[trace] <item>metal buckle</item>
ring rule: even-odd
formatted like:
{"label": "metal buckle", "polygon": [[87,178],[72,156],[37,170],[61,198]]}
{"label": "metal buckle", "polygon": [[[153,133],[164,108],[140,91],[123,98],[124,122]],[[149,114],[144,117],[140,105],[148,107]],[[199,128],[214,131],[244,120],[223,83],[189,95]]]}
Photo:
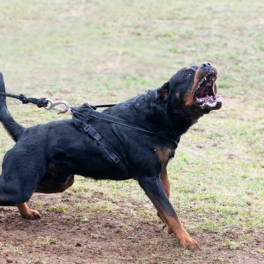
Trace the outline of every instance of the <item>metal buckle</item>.
{"label": "metal buckle", "polygon": [[[53,102],[52,100],[48,99],[45,99],[49,102],[50,106],[45,107],[46,110],[52,110],[50,109],[57,110],[58,112],[57,114],[65,113],[71,110],[71,108],[69,104],[67,104],[69,103],[63,100],[61,101]],[[61,105],[62,103],[65,107],[64,109],[58,108],[56,108],[57,105]]]}

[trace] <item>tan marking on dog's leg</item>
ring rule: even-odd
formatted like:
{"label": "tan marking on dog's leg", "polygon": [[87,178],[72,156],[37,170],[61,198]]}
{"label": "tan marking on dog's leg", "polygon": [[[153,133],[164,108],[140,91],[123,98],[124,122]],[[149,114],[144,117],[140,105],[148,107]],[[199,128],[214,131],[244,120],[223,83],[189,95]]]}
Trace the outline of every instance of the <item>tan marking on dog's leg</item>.
{"label": "tan marking on dog's leg", "polygon": [[168,232],[169,234],[173,233],[175,235],[179,242],[180,246],[186,248],[190,250],[199,249],[200,249],[200,247],[197,241],[196,241],[192,238],[190,236],[184,228],[182,224],[179,219],[180,218],[175,218],[165,214],[163,210],[160,208],[156,208],[158,209],[158,213],[163,220],[163,221],[166,225],[168,228]]}
{"label": "tan marking on dog's leg", "polygon": [[[164,168],[162,169],[160,177],[162,182],[163,187],[167,197],[168,197],[169,200],[170,196],[170,185],[167,173],[167,171],[166,167],[162,167]],[[163,219],[160,215],[158,211],[157,213],[158,217],[160,218],[163,223],[164,223]],[[167,226],[165,225],[163,228],[164,228]]]}
{"label": "tan marking on dog's leg", "polygon": [[175,235],[179,242],[180,246],[186,248],[190,250],[196,249],[200,249],[200,247],[197,241],[196,241],[192,238],[190,236],[184,228],[178,217],[177,219],[169,217],[166,217],[166,222],[168,227],[168,231],[170,235],[172,233]]}
{"label": "tan marking on dog's leg", "polygon": [[163,185],[163,187],[168,198],[170,198],[170,185],[169,181],[166,167],[164,167],[161,172],[161,173],[160,177]]}
{"label": "tan marking on dog's leg", "polygon": [[[190,236],[184,228],[182,224],[179,219],[180,218],[174,218],[167,215],[163,213],[162,215],[161,210],[158,210],[158,216],[161,218],[168,228],[168,230],[169,234],[173,233],[175,235],[179,242],[180,246],[185,247],[189,249],[200,249],[199,244],[193,239]],[[169,200],[170,197],[170,185],[169,181],[166,167],[163,167],[160,177],[163,185],[164,190]]]}
{"label": "tan marking on dog's leg", "polygon": [[33,210],[31,209],[27,206],[26,202],[22,203],[17,205],[17,206],[22,217],[29,220],[35,220],[41,218],[41,216],[37,210]]}

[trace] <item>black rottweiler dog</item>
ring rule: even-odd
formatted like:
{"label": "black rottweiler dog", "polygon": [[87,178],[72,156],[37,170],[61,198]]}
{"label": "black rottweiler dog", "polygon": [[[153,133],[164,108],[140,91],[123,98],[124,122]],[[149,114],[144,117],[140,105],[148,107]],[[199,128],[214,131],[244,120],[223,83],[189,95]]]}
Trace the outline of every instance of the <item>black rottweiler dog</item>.
{"label": "black rottweiler dog", "polygon": [[[132,125],[128,126],[95,118],[90,118],[88,124],[93,126],[107,143],[113,148],[120,158],[120,162],[113,162],[108,153],[99,143],[77,127],[72,119],[51,122],[47,124],[25,128],[14,121],[7,109],[5,96],[0,96],[0,120],[7,131],[16,143],[14,147],[6,153],[2,167],[2,174],[0,178],[0,206],[18,206],[21,216],[28,219],[36,219],[41,217],[38,212],[29,208],[26,204],[34,192],[51,193],[62,192],[73,184],[75,174],[93,178],[97,180],[101,179],[124,180],[133,178],[137,180],[158,211],[159,215],[168,228],[168,233],[174,233],[178,240],[180,245],[189,249],[199,248],[198,243],[187,234],[169,200],[170,194],[170,187],[166,167],[169,161],[173,156],[180,138],[199,118],[213,110],[220,109],[222,105],[221,98],[216,97],[217,88],[215,83],[217,76],[217,70],[209,63],[204,63],[200,66],[194,66],[183,68],[161,87],[147,92],[103,111],[103,114],[122,120]],[[0,79],[0,92],[5,92],[5,88],[2,73]],[[132,126],[141,127],[142,131],[136,129]]]}

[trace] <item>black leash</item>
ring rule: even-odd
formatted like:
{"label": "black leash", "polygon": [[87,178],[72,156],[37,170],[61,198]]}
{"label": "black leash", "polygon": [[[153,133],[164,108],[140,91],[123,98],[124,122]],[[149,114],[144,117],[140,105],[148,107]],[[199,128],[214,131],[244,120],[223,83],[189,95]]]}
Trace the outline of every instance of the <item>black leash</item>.
{"label": "black leash", "polygon": [[14,98],[19,100],[22,101],[23,104],[27,104],[29,103],[36,104],[39,108],[42,107],[47,107],[49,102],[49,101],[45,99],[47,98],[39,98],[41,99],[33,98],[27,98],[25,95],[21,94],[19,96],[7,93],[1,92],[0,93],[1,97],[2,96]]}
{"label": "black leash", "polygon": [[[0,96],[3,96],[12,98],[20,100],[24,104],[26,104],[31,103],[36,105],[40,108],[43,107],[47,107],[50,101],[44,97],[38,99],[36,98],[27,98],[25,95],[21,94],[19,96],[17,95],[1,92],[0,91]],[[116,105],[117,104],[107,104],[105,105],[95,105],[91,106],[95,109],[98,108],[103,108],[112,107]]]}

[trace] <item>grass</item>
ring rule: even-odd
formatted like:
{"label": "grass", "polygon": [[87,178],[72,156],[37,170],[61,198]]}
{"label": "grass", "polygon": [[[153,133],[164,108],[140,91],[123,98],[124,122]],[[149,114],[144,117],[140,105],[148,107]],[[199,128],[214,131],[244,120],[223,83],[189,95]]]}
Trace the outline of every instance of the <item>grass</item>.
{"label": "grass", "polygon": [[[44,1],[28,0],[24,2],[3,0],[0,4],[0,52],[1,70],[4,74],[7,90],[11,93],[23,93],[29,96],[39,97],[44,96],[56,100],[66,99],[71,105],[79,105],[85,101],[92,104],[101,103],[113,103],[123,101],[147,90],[159,87],[181,68],[190,65],[209,61],[217,67],[219,72],[218,85],[218,94],[222,95],[224,104],[222,109],[204,117],[183,136],[175,157],[169,165],[169,173],[171,185],[171,201],[189,231],[194,233],[211,232],[220,236],[226,233],[235,233],[240,235],[238,241],[223,240],[223,244],[230,249],[234,250],[246,241],[243,236],[247,232],[264,230],[264,159],[264,128],[263,79],[264,65],[262,61],[264,54],[263,13],[264,3],[261,1],[213,1],[201,3],[192,0],[187,2],[170,0],[162,1],[124,1],[72,0]],[[157,222],[156,212],[136,182],[132,180],[121,182],[104,181],[99,183],[89,179],[78,178],[77,182],[68,192],[75,204],[71,206],[64,204],[48,209],[68,214],[80,209],[79,222],[87,222],[95,211],[100,211],[114,215],[126,220],[135,216]],[[55,112],[48,112],[30,105],[22,105],[14,100],[8,98],[8,107],[14,118],[26,127],[64,118],[71,116],[57,116]],[[0,134],[0,159],[14,144],[2,128]],[[76,199],[81,195],[91,195],[99,191],[104,197],[91,205]],[[132,199],[139,203],[138,208],[130,208],[125,205]],[[43,207],[42,201],[37,201],[36,207]],[[124,222],[123,230],[130,230],[129,226]],[[150,263],[147,257],[141,263]],[[263,249],[258,249],[259,253],[263,254]]]}

